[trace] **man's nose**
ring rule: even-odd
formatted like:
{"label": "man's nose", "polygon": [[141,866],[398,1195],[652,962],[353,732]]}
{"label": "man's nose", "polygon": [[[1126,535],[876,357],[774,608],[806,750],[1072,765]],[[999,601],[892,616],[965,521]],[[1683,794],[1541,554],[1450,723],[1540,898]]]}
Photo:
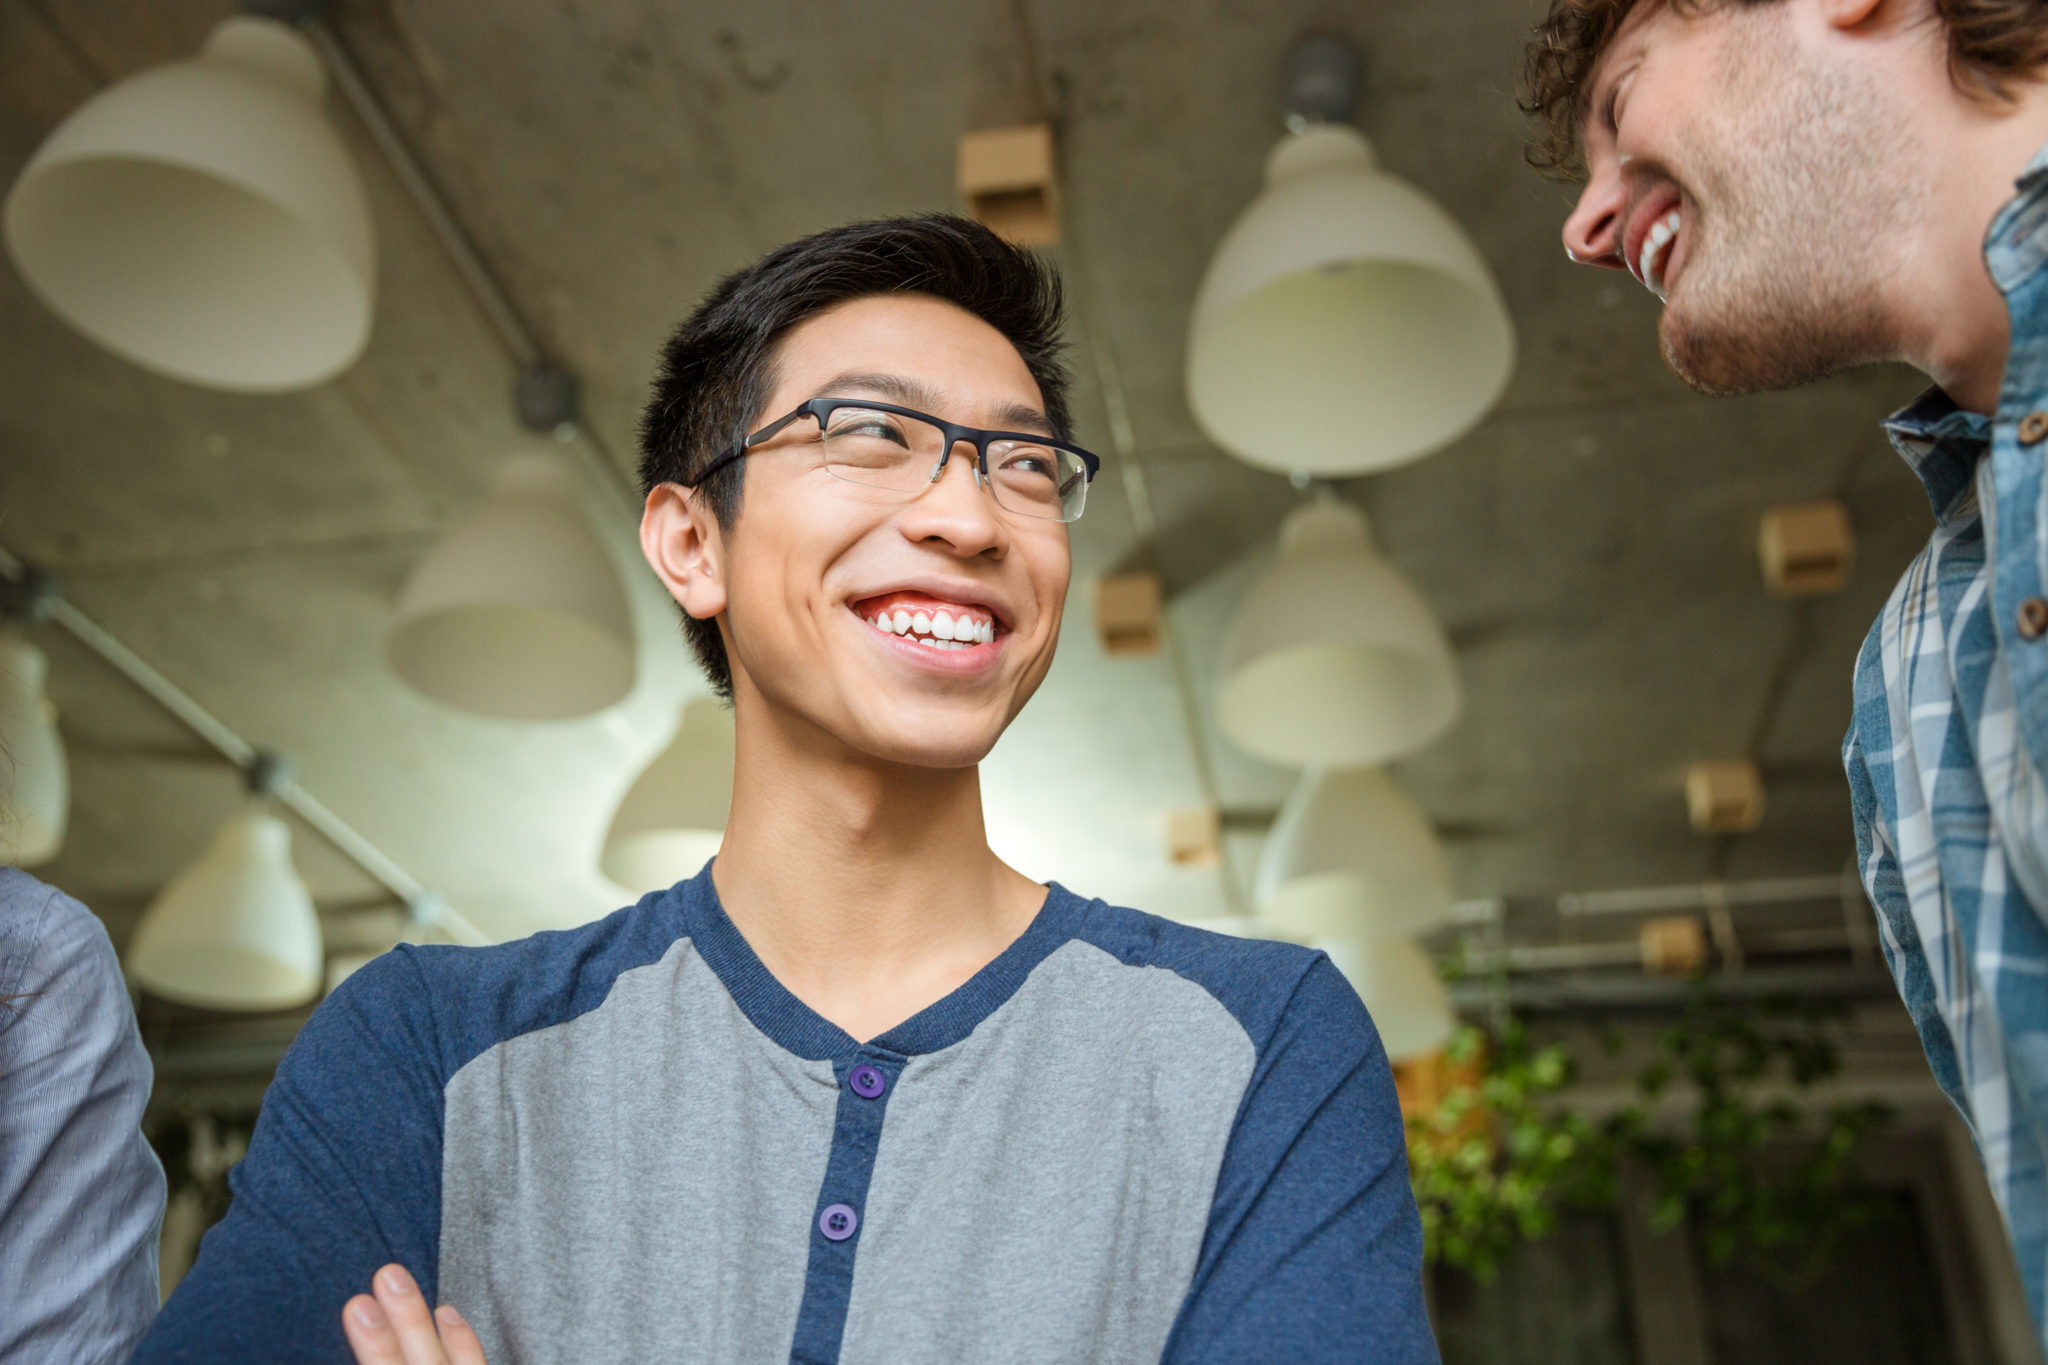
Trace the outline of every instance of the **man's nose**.
{"label": "man's nose", "polygon": [[1620,237],[1626,200],[1618,167],[1596,166],[1563,230],[1563,239],[1568,255],[1578,263],[1626,270]]}
{"label": "man's nose", "polygon": [[913,540],[936,539],[950,543],[958,554],[975,555],[1007,544],[1007,532],[989,489],[982,486],[978,474],[978,453],[971,441],[956,444],[938,477],[906,509],[904,529]]}

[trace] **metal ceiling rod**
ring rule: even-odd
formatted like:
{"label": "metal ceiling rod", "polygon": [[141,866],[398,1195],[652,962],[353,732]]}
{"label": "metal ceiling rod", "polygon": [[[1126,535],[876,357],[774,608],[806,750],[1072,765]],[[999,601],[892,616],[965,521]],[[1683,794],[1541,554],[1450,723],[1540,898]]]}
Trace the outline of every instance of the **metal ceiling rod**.
{"label": "metal ceiling rod", "polygon": [[[1625,1010],[1671,1011],[1683,1008],[1703,990],[1711,996],[1727,999],[1844,999],[1897,1000],[1897,987],[1889,973],[1881,969],[1844,967],[1752,968],[1738,975],[1712,971],[1699,980],[1612,972],[1563,973],[1511,977],[1504,987],[1508,1004],[1523,1013]],[[1495,1005],[1499,986],[1484,979],[1449,983],[1447,990],[1455,1008],[1477,1012]]]}
{"label": "metal ceiling rod", "polygon": [[513,360],[523,372],[543,363],[543,353],[533,334],[483,260],[480,251],[446,205],[446,201],[381,104],[357,63],[318,13],[303,16],[297,24],[318,49],[340,92],[418,211]]}
{"label": "metal ceiling rod", "polygon": [[638,490],[611,457],[579,411],[576,376],[550,358],[532,329],[489,267],[475,241],[456,218],[440,188],[401,133],[355,59],[325,20],[322,0],[247,0],[246,9],[296,25],[318,49],[340,93],[410,200],[519,371],[515,392],[515,411],[527,429],[578,442],[607,485],[637,520],[641,506]]}
{"label": "metal ceiling rod", "polygon": [[1295,133],[1315,124],[1342,122],[1349,118],[1359,98],[1363,77],[1363,55],[1355,44],[1342,35],[1327,32],[1306,34],[1296,42],[1286,55],[1282,107],[1284,124]]}
{"label": "metal ceiling rod", "polygon": [[1851,896],[1861,896],[1861,886],[1852,873],[1725,882],[1713,881],[1666,886],[1561,894],[1557,899],[1557,912],[1562,916],[1628,915],[1710,910],[1745,905],[1832,902]]}
{"label": "metal ceiling rod", "polygon": [[[1079,242],[1083,234],[1076,228],[1066,269],[1079,305],[1079,319],[1104,409],[1119,477],[1141,556],[1148,564],[1157,567],[1158,521],[1145,476],[1142,450],[1137,437],[1114,348],[1099,318],[1099,300]],[[1199,693],[1182,634],[1168,613],[1162,613],[1158,631],[1173,678],[1191,764],[1204,801],[1221,811],[1220,786],[1215,773],[1197,700]],[[1219,878],[1228,915],[1241,917],[1248,913],[1244,893],[1230,863],[1229,847],[1226,843]],[[1068,215],[1078,218],[1078,211],[1070,204]]]}
{"label": "metal ceiling rod", "polygon": [[[454,940],[480,945],[494,941],[436,892],[423,885],[294,779],[264,766],[276,761],[247,741],[127,646],[58,593],[51,590],[41,601],[46,617],[114,669],[245,774],[264,771],[275,786],[270,795],[402,902],[418,924],[445,929]],[[12,552],[0,546],[0,575],[15,583],[32,580],[33,570]]]}

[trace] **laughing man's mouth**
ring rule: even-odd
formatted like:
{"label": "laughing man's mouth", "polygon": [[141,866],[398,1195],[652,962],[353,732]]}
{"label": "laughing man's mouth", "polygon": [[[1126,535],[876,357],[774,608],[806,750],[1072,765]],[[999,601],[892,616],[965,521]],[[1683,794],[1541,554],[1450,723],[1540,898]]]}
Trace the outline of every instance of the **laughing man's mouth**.
{"label": "laughing man's mouth", "polygon": [[891,594],[854,604],[853,611],[877,630],[910,639],[923,646],[939,650],[964,650],[995,641],[996,625],[992,614],[984,608],[900,594]]}
{"label": "laughing man's mouth", "polygon": [[1682,225],[1681,210],[1675,207],[1652,225],[1646,234],[1640,251],[1637,272],[1638,277],[1660,300],[1666,297],[1663,276],[1664,255],[1677,236]]}

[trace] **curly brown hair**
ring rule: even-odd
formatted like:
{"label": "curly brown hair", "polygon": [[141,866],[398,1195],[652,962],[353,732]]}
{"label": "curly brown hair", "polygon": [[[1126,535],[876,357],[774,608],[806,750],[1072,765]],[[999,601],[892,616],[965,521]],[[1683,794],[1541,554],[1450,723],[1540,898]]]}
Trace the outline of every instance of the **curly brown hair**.
{"label": "curly brown hair", "polygon": [[[1528,161],[1539,170],[1576,177],[1584,170],[1579,134],[1586,83],[1603,50],[1638,5],[1663,4],[1697,13],[1724,3],[1759,5],[1776,0],[1552,0],[1547,16],[1532,32],[1525,56],[1522,110],[1541,124],[1527,151]],[[1949,74],[1959,90],[1980,97],[2007,99],[2014,84],[2034,76],[2048,61],[2048,0],[1933,0],[1934,8],[1947,33]]]}

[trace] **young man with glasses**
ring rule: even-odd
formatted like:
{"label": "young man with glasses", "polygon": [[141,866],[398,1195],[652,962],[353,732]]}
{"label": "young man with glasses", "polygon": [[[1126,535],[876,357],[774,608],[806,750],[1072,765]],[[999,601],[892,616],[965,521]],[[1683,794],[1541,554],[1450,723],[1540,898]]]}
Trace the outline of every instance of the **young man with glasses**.
{"label": "young man with glasses", "polygon": [[[935,217],[853,225],[791,244],[724,282],[672,339],[643,428],[644,554],[682,609],[691,645],[735,711],[738,764],[723,848],[702,874],[587,928],[482,950],[404,947],[353,977],[311,1020],[272,1087],[229,1213],[137,1359],[435,1361],[1342,1361],[1434,1361],[1420,1290],[1420,1236],[1387,1061],[1357,996],[1322,955],[1286,945],[1218,937],[1036,883],[998,860],[985,839],[976,767],[1051,666],[1069,580],[1068,524],[1081,514],[1097,460],[1070,443],[1057,282],[1036,260],[963,219]],[[1075,840],[1093,837],[1081,782],[1067,813]]]}

